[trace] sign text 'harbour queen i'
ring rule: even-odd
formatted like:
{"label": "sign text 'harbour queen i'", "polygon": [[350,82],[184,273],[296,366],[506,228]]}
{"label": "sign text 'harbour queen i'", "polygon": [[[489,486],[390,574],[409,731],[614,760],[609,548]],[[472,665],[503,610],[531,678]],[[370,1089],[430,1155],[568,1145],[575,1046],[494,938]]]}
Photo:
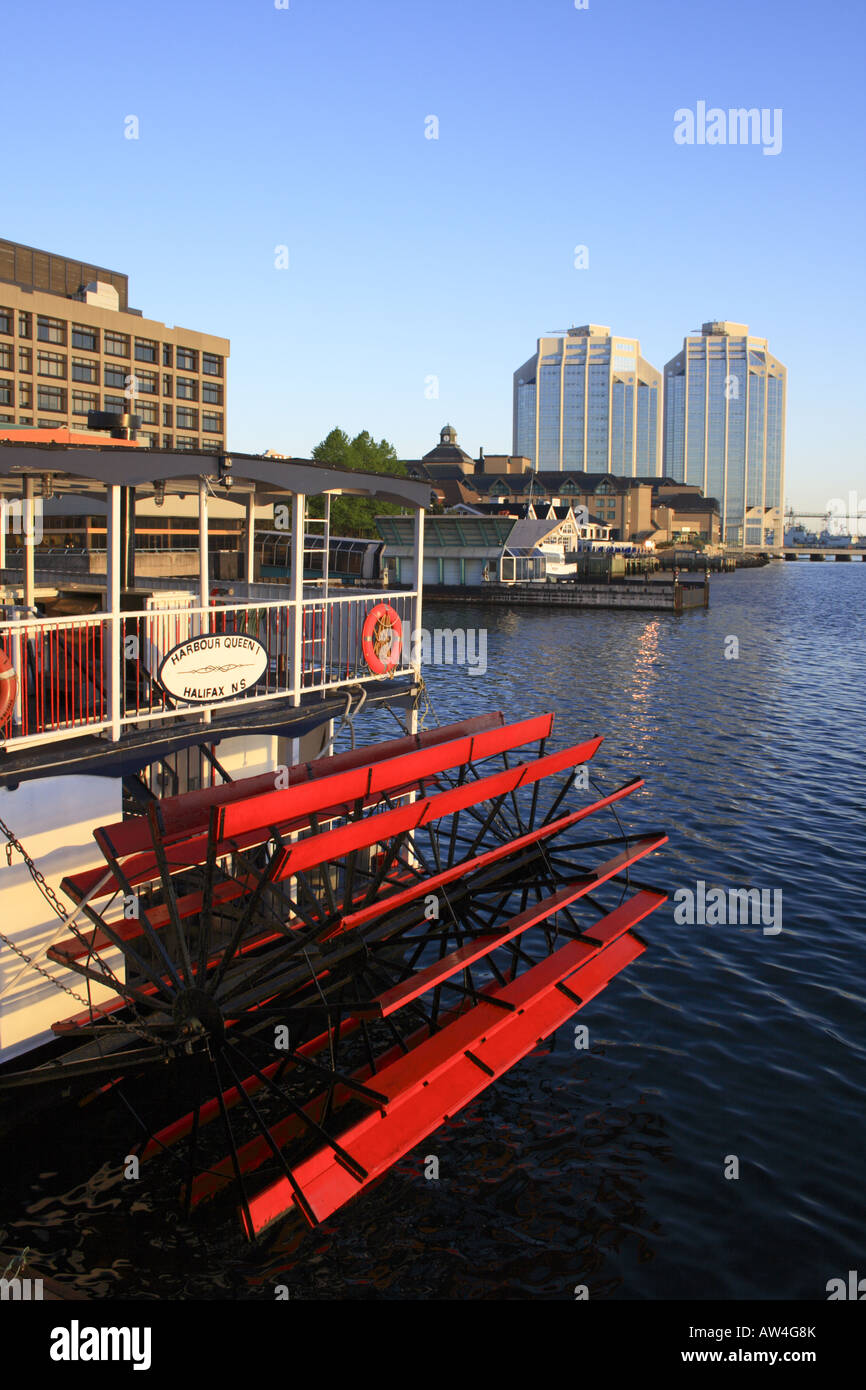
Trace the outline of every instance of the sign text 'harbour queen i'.
{"label": "sign text 'harbour queen i'", "polygon": [[205,634],[186,640],[169,651],[160,666],[158,682],[170,696],[182,701],[211,702],[238,696],[255,684],[267,670],[269,659],[267,650],[257,639],[241,633]]}

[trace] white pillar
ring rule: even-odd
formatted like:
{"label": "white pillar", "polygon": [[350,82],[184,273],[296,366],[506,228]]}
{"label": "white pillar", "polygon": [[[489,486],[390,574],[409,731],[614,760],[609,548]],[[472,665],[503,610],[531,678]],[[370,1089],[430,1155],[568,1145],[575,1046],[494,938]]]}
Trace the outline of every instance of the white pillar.
{"label": "white pillar", "polygon": [[299,705],[301,700],[303,648],[303,604],[304,586],[303,567],[305,538],[304,533],[306,505],[306,497],[302,494],[293,494],[292,501],[291,566],[290,587],[290,597],[289,648],[288,652],[290,685],[293,705]]}
{"label": "white pillar", "polygon": [[118,742],[121,732],[121,698],[123,653],[120,608],[121,554],[121,490],[119,485],[110,485],[108,490],[107,535],[106,610],[109,614],[106,669],[107,675],[107,696],[110,722],[110,739]]}
{"label": "white pillar", "polygon": [[424,534],[425,512],[423,508],[419,508],[415,514],[414,540],[415,587],[416,591],[412,625],[412,655],[414,659],[416,675],[420,678],[421,673],[420,664],[422,617],[422,605],[424,550]]}
{"label": "white pillar", "polygon": [[35,573],[34,554],[35,532],[34,497],[34,477],[27,475],[23,482],[23,494],[22,521],[24,544],[23,598],[24,606],[28,609],[33,609],[35,602]]}
{"label": "white pillar", "polygon": [[245,514],[245,579],[250,585],[254,580],[254,555],[255,533],[255,493],[247,494]]}
{"label": "white pillar", "polygon": [[[202,609],[207,610],[209,603],[209,548],[208,525],[208,496],[206,479],[202,475],[198,481],[199,562],[199,603]],[[205,630],[206,612],[201,616],[201,631]]]}
{"label": "white pillar", "polygon": [[[199,478],[198,503],[199,543],[199,604],[202,610],[199,619],[199,632],[203,633],[209,630],[210,624],[208,611],[210,598],[209,562],[208,504],[208,490],[206,478],[202,474]],[[211,723],[211,711],[209,707],[204,707],[201,714],[202,723]],[[204,786],[204,758],[201,754],[201,785]]]}
{"label": "white pillar", "polygon": [[5,569],[6,565],[6,537],[7,515],[7,501],[5,496],[0,497],[0,570]]}

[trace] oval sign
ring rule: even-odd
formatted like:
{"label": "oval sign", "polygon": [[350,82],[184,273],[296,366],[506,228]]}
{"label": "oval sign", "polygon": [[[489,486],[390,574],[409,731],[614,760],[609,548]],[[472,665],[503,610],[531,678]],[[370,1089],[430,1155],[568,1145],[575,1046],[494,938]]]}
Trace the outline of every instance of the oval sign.
{"label": "oval sign", "polygon": [[160,666],[158,680],[163,689],[173,698],[184,701],[206,703],[237,697],[256,684],[268,668],[269,656],[267,649],[255,638],[242,633],[217,633],[198,636],[182,642],[168,652]]}

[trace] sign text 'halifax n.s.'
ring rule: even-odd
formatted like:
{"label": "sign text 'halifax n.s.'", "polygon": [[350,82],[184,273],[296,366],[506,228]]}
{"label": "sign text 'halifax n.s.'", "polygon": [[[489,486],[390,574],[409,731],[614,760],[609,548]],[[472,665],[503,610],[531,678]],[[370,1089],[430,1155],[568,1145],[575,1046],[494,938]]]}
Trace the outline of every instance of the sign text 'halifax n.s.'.
{"label": "sign text 'halifax n.s.'", "polygon": [[237,697],[257,683],[268,668],[268,651],[257,639],[241,633],[204,634],[187,640],[170,650],[160,666],[158,682],[169,695],[179,700],[204,703]]}

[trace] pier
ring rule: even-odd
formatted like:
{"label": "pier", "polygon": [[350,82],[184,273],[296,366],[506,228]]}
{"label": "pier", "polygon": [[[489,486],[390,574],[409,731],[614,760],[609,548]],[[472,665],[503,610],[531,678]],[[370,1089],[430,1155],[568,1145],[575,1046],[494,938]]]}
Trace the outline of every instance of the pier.
{"label": "pier", "polygon": [[639,577],[604,582],[580,581],[553,581],[518,583],[489,582],[481,586],[425,586],[425,597],[428,602],[494,603],[509,606],[548,606],[597,609],[625,609],[679,612],[689,609],[709,607],[709,577],[705,575],[699,579]]}
{"label": "pier", "polygon": [[866,558],[866,552],[862,549],[857,549],[838,547],[786,547],[782,551],[774,552],[773,558],[779,558],[788,561],[797,561],[804,558],[813,562],[820,562],[828,559],[839,562],[845,562],[858,561],[862,564]]}

